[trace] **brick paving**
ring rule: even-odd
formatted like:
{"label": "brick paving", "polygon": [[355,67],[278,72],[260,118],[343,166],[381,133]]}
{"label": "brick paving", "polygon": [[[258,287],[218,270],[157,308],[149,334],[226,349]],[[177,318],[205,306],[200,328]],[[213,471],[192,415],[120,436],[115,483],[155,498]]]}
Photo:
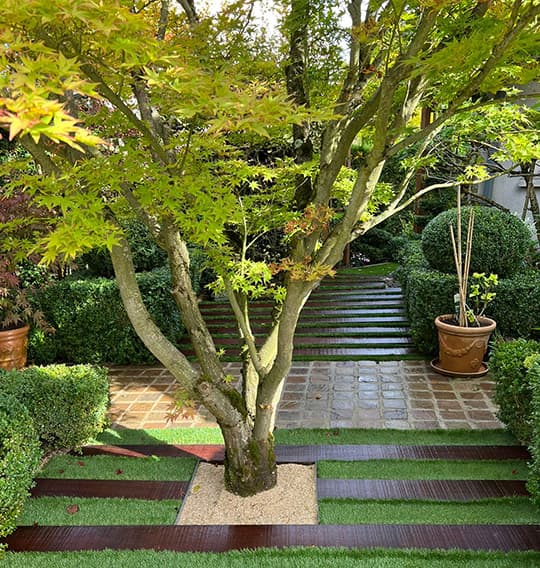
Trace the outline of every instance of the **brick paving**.
{"label": "brick paving", "polygon": [[[327,361],[295,362],[287,379],[278,413],[277,426],[281,428],[381,428],[414,429],[490,429],[503,427],[496,417],[497,408],[492,399],[494,385],[488,376],[480,378],[449,378],[433,373],[427,361],[373,361],[333,362]],[[176,421],[173,425],[167,421],[166,414],[171,404],[175,383],[167,370],[157,366],[127,366],[110,368],[112,406],[110,412],[112,426],[118,428],[152,428],[216,426],[215,422],[205,409],[199,409],[193,419]],[[226,373],[239,376],[240,363],[226,363]]]}

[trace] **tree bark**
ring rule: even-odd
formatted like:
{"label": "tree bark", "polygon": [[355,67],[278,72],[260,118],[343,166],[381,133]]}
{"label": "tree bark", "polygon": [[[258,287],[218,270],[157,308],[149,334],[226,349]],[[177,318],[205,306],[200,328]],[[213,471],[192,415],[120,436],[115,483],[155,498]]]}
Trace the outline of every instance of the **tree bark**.
{"label": "tree bark", "polygon": [[234,494],[246,497],[268,490],[274,487],[277,481],[277,470],[274,449],[274,440],[272,434],[268,433],[267,438],[255,439],[250,428],[245,424],[241,427],[229,428],[222,428],[226,451],[224,464],[225,468],[225,487]]}
{"label": "tree bark", "polygon": [[522,170],[525,175],[526,187],[526,192],[529,203],[529,208],[533,218],[537,239],[540,243],[540,208],[534,186],[534,177],[536,165],[536,160],[531,160],[531,162],[522,165]]}

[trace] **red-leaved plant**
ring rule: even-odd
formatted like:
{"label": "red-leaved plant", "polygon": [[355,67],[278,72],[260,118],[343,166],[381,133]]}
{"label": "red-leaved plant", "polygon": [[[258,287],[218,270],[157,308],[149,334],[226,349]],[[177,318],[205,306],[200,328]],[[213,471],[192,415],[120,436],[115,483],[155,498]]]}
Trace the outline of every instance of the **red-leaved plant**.
{"label": "red-leaved plant", "polygon": [[20,192],[0,196],[0,230],[2,234],[2,245],[0,251],[0,330],[8,330],[32,324],[44,331],[53,331],[47,323],[42,312],[33,308],[29,300],[29,292],[31,287],[23,285],[19,272],[18,262],[21,258],[25,258],[27,262],[36,262],[37,259],[25,254],[24,249],[33,235],[43,230],[43,225],[39,220],[45,213],[32,205],[27,195]]}

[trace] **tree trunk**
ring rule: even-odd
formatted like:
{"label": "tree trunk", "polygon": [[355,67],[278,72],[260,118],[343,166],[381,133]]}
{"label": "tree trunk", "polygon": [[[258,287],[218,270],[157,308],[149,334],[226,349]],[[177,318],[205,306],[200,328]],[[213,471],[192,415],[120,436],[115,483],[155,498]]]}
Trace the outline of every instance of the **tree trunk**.
{"label": "tree trunk", "polygon": [[243,423],[231,428],[221,427],[225,442],[225,458],[224,462],[225,470],[224,480],[226,489],[234,494],[246,497],[268,490],[275,486],[277,481],[277,473],[274,449],[274,442],[273,435],[269,432],[265,439],[255,439],[250,428]]}
{"label": "tree trunk", "polygon": [[536,160],[532,160],[528,164],[522,165],[522,169],[525,175],[526,187],[526,193],[528,197],[529,207],[533,218],[537,239],[540,243],[540,208],[535,190],[534,177],[536,166]]}

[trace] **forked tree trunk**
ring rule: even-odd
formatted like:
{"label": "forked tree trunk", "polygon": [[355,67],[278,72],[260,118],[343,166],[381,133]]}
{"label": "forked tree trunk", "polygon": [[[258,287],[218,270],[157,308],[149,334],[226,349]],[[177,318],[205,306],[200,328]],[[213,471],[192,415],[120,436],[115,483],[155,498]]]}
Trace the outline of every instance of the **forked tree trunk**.
{"label": "forked tree trunk", "polygon": [[277,481],[277,472],[273,436],[270,432],[266,438],[258,440],[254,438],[249,428],[244,425],[239,425],[231,428],[221,428],[225,443],[225,473],[224,477],[226,489],[234,494],[246,497],[268,490],[275,486]]}

